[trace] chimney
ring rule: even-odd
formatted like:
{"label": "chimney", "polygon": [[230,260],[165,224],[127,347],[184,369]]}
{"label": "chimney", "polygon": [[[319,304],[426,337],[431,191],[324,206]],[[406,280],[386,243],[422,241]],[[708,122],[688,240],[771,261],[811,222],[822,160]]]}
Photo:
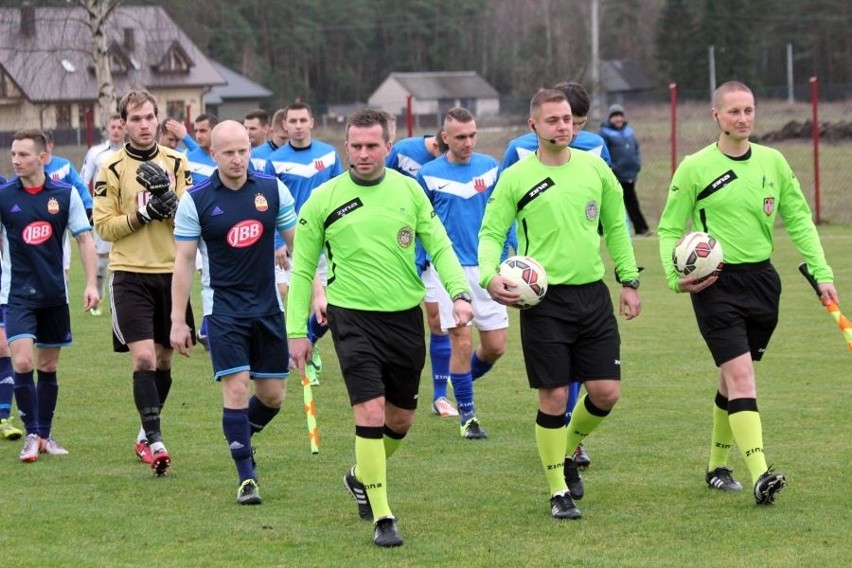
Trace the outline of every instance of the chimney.
{"label": "chimney", "polygon": [[135,37],[133,28],[128,27],[123,29],[124,35],[124,47],[128,52],[135,50]]}
{"label": "chimney", "polygon": [[35,7],[28,2],[24,2],[21,6],[21,31],[25,37],[33,37],[35,34]]}

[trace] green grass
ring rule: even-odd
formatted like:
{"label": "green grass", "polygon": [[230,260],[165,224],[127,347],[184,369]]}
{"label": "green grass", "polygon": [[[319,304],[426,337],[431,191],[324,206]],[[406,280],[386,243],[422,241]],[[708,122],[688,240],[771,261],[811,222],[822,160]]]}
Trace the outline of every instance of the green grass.
{"label": "green grass", "polygon": [[[75,345],[64,351],[60,367],[60,401],[54,432],[71,453],[68,457],[45,456],[33,465],[17,462],[20,443],[1,442],[4,565],[13,566],[269,566],[414,566],[463,564],[473,566],[537,566],[563,564],[588,566],[840,566],[852,563],[849,539],[851,492],[848,471],[852,449],[850,359],[840,332],[796,270],[799,258],[783,236],[774,260],[784,282],[780,324],[765,360],[758,365],[759,395],[768,460],[788,475],[789,485],[773,507],[756,507],[747,491],[732,496],[707,490],[704,481],[716,372],[698,334],[687,297],[671,294],[664,286],[654,237],[635,240],[643,275],[643,313],[637,320],[623,323],[623,398],[609,419],[586,443],[594,462],[587,474],[582,520],[557,522],[549,517],[547,488],[534,443],[535,392],[526,385],[514,312],[507,355],[477,386],[477,407],[490,439],[480,443],[460,439],[457,421],[430,416],[431,382],[424,372],[421,409],[406,442],[389,463],[389,498],[407,543],[401,549],[383,550],[372,545],[370,525],[358,519],[355,505],[342,487],[341,478],[354,459],[354,428],[346,396],[329,338],[321,342],[325,370],[316,392],[322,453],[310,455],[299,384],[291,380],[282,414],[257,439],[263,506],[246,508],[235,505],[236,477],[221,431],[221,396],[203,351],[175,362],[175,383],[164,414],[164,435],[175,462],[167,478],[154,478],[131,450],[139,421],[132,401],[129,357],[111,353],[109,319],[81,313],[80,267],[75,261],[71,290]],[[833,262],[840,290],[852,312],[852,227],[822,227],[828,258]],[[744,485],[750,485],[742,459],[735,453],[731,465]]]}

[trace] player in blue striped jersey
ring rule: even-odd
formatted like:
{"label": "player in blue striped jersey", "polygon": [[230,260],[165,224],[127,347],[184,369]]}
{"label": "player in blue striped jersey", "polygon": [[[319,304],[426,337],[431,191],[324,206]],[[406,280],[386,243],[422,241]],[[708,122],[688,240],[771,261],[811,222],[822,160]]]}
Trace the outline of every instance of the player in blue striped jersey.
{"label": "player in blue striped jersey", "polygon": [[[293,197],[297,214],[314,189],[344,171],[340,158],[335,148],[331,145],[313,138],[312,133],[315,123],[310,106],[302,102],[296,102],[286,106],[285,123],[289,138],[288,142],[268,156],[265,173],[277,176],[290,191]],[[321,370],[321,362],[318,349],[314,349],[310,364],[305,368],[312,385],[319,385],[317,375]],[[315,316],[311,315],[308,325],[310,338],[313,345],[327,332],[328,327],[319,323]],[[318,273],[325,286],[327,264],[323,255],[318,268]],[[289,283],[290,271],[280,278],[287,282],[279,285],[280,290]]]}
{"label": "player in blue striped jersey", "polygon": [[272,153],[287,143],[288,139],[285,122],[286,116],[286,109],[279,109],[273,115],[270,126],[269,137],[265,142],[252,148],[252,164],[256,171],[261,172],[265,171],[267,160]]}
{"label": "player in blue striped jersey", "polygon": [[[262,430],[278,413],[283,402],[288,371],[288,346],[281,299],[274,286],[273,267],[269,262],[274,246],[273,234],[279,232],[291,250],[296,219],[292,197],[283,183],[273,177],[249,172],[250,146],[247,130],[235,121],[224,121],[213,129],[211,151],[218,167],[209,178],[189,191],[178,207],[175,222],[177,253],[172,286],[172,298],[180,307],[189,300],[196,252],[200,250],[205,264],[202,295],[205,318],[208,322],[208,338],[215,379],[221,382],[224,401],[222,419],[223,430],[239,476],[238,503],[246,505],[261,503],[253,460],[251,437]],[[182,310],[172,310],[171,346],[186,356],[192,346],[192,333]],[[250,382],[254,383],[254,395],[250,397]]]}
{"label": "player in blue striped jersey", "polygon": [[[28,435],[18,458],[23,462],[35,462],[41,453],[60,455],[69,453],[52,437],[52,426],[58,396],[57,367],[61,348],[70,345],[72,339],[67,289],[62,262],[62,239],[67,229],[77,240],[86,278],[83,306],[86,311],[98,306],[99,299],[96,288],[96,255],[84,207],[78,193],[68,184],[54,180],[46,175],[45,167],[50,157],[47,138],[40,130],[22,130],[14,134],[11,153],[16,179],[0,186],[0,240],[2,244],[2,281],[0,285],[0,305],[6,306],[6,326],[14,373],[14,390],[20,414]],[[38,383],[33,380],[37,369]]]}
{"label": "player in blue striped jersey", "polygon": [[[428,257],[421,243],[416,240],[416,262],[426,289],[424,301],[430,333],[429,351],[433,385],[433,394],[432,413],[444,417],[458,416],[458,411],[448,397],[449,368],[451,353],[450,341],[447,333],[441,329],[440,317],[436,293],[439,284],[430,265]],[[440,156],[447,150],[440,133],[435,135],[416,136],[403,139],[394,144],[386,160],[386,166],[412,178],[416,178],[422,166]]]}
{"label": "player in blue striped jersey", "polygon": [[211,132],[218,122],[218,118],[214,114],[204,113],[197,116],[194,122],[194,130],[197,146],[196,148],[191,148],[186,142],[188,136],[184,137],[185,144],[190,148],[186,155],[188,162],[188,168],[192,174],[193,185],[197,185],[209,177],[216,168],[216,164],[210,154],[211,138]]}
{"label": "player in blue striped jersey", "polygon": [[487,201],[498,179],[499,164],[493,157],[474,152],[477,131],[474,116],[467,109],[456,107],[448,111],[440,134],[448,149],[446,154],[426,164],[419,170],[416,179],[427,193],[452,242],[454,251],[467,276],[474,313],[473,323],[479,331],[480,345],[474,349],[471,326],[455,326],[452,314],[453,301],[442,285],[436,291],[442,329],[447,331],[450,337],[451,353],[449,371],[461,421],[461,435],[467,439],[483,439],[487,437],[477,417],[474,404],[473,380],[485,374],[504,353],[507,339],[508,316],[506,307],[492,300],[488,293],[479,286],[479,274],[477,254],[479,240],[478,236]]}

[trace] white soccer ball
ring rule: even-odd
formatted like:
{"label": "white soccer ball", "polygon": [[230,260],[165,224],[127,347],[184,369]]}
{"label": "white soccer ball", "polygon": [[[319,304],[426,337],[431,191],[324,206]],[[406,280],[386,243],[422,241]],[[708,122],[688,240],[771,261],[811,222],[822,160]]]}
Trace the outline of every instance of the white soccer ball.
{"label": "white soccer ball", "polygon": [[694,274],[701,278],[705,278],[722,270],[723,266],[723,249],[721,243],[706,232],[692,232],[682,237],[676,244],[672,254],[672,258],[675,268],[680,275],[685,276]]}
{"label": "white soccer ball", "polygon": [[548,284],[546,272],[538,262],[527,256],[511,256],[500,264],[499,274],[518,285],[515,289],[521,296],[519,301],[513,307],[523,309],[538,305],[546,293]]}

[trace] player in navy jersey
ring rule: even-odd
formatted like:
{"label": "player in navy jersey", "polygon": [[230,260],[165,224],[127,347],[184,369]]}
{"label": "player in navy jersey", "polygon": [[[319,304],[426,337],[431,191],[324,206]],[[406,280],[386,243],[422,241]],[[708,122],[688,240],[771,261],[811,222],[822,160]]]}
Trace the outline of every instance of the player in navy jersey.
{"label": "player in navy jersey", "polygon": [[[430,333],[429,352],[433,386],[432,413],[444,417],[454,417],[459,415],[457,410],[448,397],[449,372],[451,349],[449,336],[441,327],[440,317],[437,299],[437,290],[440,286],[422,245],[417,240],[416,245],[417,264],[426,289],[424,301]],[[387,167],[415,179],[423,166],[443,154],[447,149],[440,132],[434,135],[417,136],[406,138],[394,143],[386,160]]]}
{"label": "player in navy jersey", "polygon": [[[0,438],[11,440],[15,440],[21,437],[23,432],[11,424],[11,406],[13,399],[14,378],[12,368],[10,355],[5,332],[5,315],[3,315],[0,325]],[[0,174],[0,185],[7,183],[7,179]]]}
{"label": "player in navy jersey", "polygon": [[[238,503],[248,505],[261,503],[252,455],[251,436],[261,431],[278,413],[284,398],[289,356],[282,303],[274,285],[273,267],[268,261],[273,252],[273,233],[278,232],[291,250],[296,219],[292,197],[284,184],[274,177],[249,172],[250,144],[246,128],[234,121],[224,121],[213,128],[211,153],[218,167],[209,178],[190,190],[178,207],[175,230],[177,253],[172,290],[172,306],[182,306],[189,300],[196,251],[200,249],[205,265],[203,287],[204,315],[208,322],[208,338],[215,379],[221,382],[224,402],[221,425],[239,476]],[[192,333],[182,309],[172,309],[171,345],[186,356],[192,345]],[[252,381],[255,394],[250,395]]]}
{"label": "player in navy jersey", "polygon": [[193,186],[208,178],[216,167],[216,165],[210,153],[211,137],[212,128],[218,123],[218,119],[214,114],[204,113],[197,116],[194,122],[194,129],[196,148],[190,148],[186,155],[189,163],[188,166],[192,176]]}
{"label": "player in navy jersey", "polygon": [[471,326],[456,326],[452,314],[453,303],[447,291],[440,284],[436,289],[436,297],[439,308],[441,329],[449,333],[451,348],[449,371],[461,421],[461,435],[466,439],[483,439],[487,437],[475,413],[473,380],[485,374],[504,353],[507,339],[508,316],[506,307],[494,301],[480,285],[477,254],[479,230],[487,201],[498,179],[499,163],[490,156],[474,152],[477,130],[474,115],[466,109],[457,106],[447,112],[440,135],[449,149],[446,154],[426,164],[419,170],[416,179],[428,195],[452,242],[454,251],[465,272],[471,291],[474,315],[473,324],[478,328],[481,345],[473,349]]}
{"label": "player in navy jersey", "polygon": [[[589,152],[602,158],[608,165],[612,165],[609,151],[603,138],[596,134],[583,130],[587,124],[591,101],[587,91],[581,84],[574,82],[561,82],[553,87],[564,94],[572,110],[572,116],[574,136],[568,147]],[[536,151],[539,146],[539,140],[536,132],[529,132],[510,141],[505,152],[501,168],[501,173],[522,158]],[[566,409],[566,425],[570,420],[573,410],[579,398],[581,383],[570,383],[568,401]],[[578,467],[588,467],[592,461],[581,443],[575,450],[572,457]]]}
{"label": "player in navy jersey", "polygon": [[[0,186],[0,239],[2,243],[2,281],[0,285],[0,305],[6,306],[6,328],[14,373],[14,393],[27,436],[19,457],[22,462],[35,462],[41,453],[63,455],[69,453],[52,437],[52,425],[58,397],[57,365],[62,347],[70,345],[72,337],[66,284],[62,260],[62,239],[67,229],[77,240],[86,278],[83,306],[86,311],[98,306],[99,299],[96,288],[96,255],[85,210],[78,193],[69,185],[47,177],[45,167],[50,157],[46,135],[38,130],[21,130],[12,137],[12,161],[17,179]],[[38,383],[34,382],[34,369],[38,374]]]}
{"label": "player in navy jersey", "polygon": [[[157,101],[149,92],[131,90],[121,100],[118,107],[128,133],[128,142],[123,149],[110,156],[99,171],[95,187],[95,227],[101,237],[113,243],[110,254],[110,291],[113,322],[113,350],[130,353],[132,363],[133,397],[142,424],[134,446],[136,454],[142,462],[150,465],[156,476],[164,475],[171,464],[171,456],[163,443],[161,427],[161,411],[172,386],[172,351],[170,344],[171,280],[175,255],[173,218],[176,202],[191,182],[184,155],[155,143],[159,125]],[[188,321],[192,321],[191,308],[187,304]]]}
{"label": "player in navy jersey", "polygon": [[[302,102],[297,102],[286,106],[285,123],[289,139],[287,143],[269,155],[264,173],[277,176],[290,191],[294,199],[297,215],[314,189],[344,171],[339,155],[333,146],[313,138],[312,133],[315,124],[310,106]],[[312,385],[319,385],[317,376],[321,370],[321,362],[318,349],[314,349],[311,362],[306,368],[306,373]],[[318,322],[315,316],[311,314],[309,324],[309,333],[313,346],[329,329]],[[318,275],[325,286],[327,266],[323,255],[318,268]],[[289,271],[284,278],[289,283]],[[279,285],[279,289],[284,288],[287,284]]]}

